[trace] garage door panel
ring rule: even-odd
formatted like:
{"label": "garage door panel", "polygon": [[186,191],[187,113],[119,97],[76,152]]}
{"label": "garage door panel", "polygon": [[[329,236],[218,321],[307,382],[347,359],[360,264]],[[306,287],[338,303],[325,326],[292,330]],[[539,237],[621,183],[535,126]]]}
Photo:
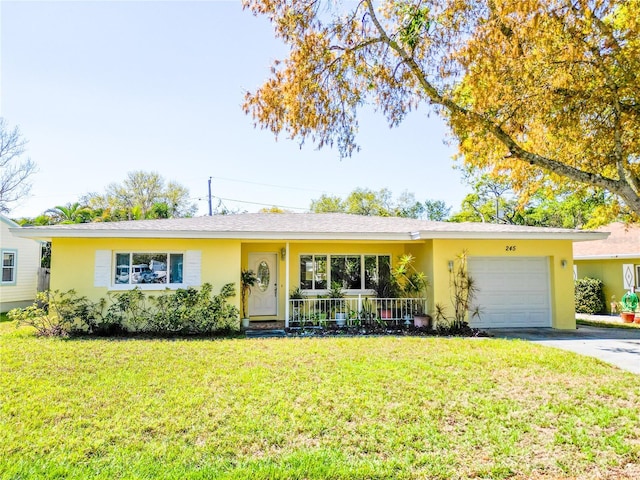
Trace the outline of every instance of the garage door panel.
{"label": "garage door panel", "polygon": [[474,304],[480,308],[481,318],[471,319],[471,325],[479,328],[502,327],[551,327],[551,312],[548,257],[526,257],[514,258],[492,257],[470,257],[469,262],[469,271],[476,283],[478,290]]}

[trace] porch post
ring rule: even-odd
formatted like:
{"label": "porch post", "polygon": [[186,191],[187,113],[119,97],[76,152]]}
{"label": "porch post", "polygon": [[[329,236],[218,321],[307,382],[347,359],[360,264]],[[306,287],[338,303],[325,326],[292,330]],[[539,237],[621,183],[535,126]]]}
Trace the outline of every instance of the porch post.
{"label": "porch post", "polygon": [[289,298],[290,284],[289,267],[290,263],[289,252],[289,242],[287,242],[285,248],[285,328],[289,328],[289,316],[290,311]]}

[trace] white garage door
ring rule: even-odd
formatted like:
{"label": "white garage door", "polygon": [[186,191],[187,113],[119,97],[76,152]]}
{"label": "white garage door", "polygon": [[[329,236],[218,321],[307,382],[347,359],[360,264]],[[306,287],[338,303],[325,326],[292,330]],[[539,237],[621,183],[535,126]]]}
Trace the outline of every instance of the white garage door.
{"label": "white garage door", "polygon": [[476,282],[478,290],[474,304],[480,306],[480,318],[471,319],[471,326],[480,328],[521,327],[551,327],[551,312],[548,257],[469,257],[468,262],[469,273]]}

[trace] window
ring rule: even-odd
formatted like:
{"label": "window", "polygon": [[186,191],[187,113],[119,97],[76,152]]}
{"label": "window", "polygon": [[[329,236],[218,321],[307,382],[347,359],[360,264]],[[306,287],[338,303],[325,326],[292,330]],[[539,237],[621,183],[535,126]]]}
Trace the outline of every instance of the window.
{"label": "window", "polygon": [[17,251],[6,251],[5,249],[2,253],[2,278],[1,282],[4,284],[16,284],[16,269]]}
{"label": "window", "polygon": [[327,290],[331,284],[337,283],[347,290],[359,290],[374,289],[380,277],[388,277],[390,273],[391,257],[387,255],[300,255],[300,289],[305,290]]}
{"label": "window", "polygon": [[338,284],[347,290],[363,288],[362,279],[361,264],[362,264],[360,256],[334,255],[336,256],[331,256],[331,285]]}
{"label": "window", "polygon": [[183,254],[179,253],[115,253],[115,261],[114,284],[178,284],[183,283]]}
{"label": "window", "polygon": [[300,258],[300,288],[308,290],[320,290],[327,289],[327,255],[302,255]]}

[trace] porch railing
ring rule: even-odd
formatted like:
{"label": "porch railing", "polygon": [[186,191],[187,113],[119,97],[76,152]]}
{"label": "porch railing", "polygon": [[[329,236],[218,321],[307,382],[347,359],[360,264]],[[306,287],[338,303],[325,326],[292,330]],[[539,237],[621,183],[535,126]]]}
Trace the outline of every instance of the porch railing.
{"label": "porch railing", "polygon": [[360,296],[340,299],[336,298],[323,298],[289,299],[289,316],[288,323],[289,327],[314,326],[326,326],[330,324],[341,326],[384,324],[393,324],[397,325],[411,322],[415,314],[427,311],[426,299],[420,298],[375,298]]}

